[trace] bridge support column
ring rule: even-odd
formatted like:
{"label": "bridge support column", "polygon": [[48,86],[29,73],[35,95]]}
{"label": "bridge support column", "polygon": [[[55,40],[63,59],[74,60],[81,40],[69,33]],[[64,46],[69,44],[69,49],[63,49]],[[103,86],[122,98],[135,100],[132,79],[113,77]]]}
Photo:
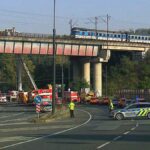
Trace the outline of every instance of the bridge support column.
{"label": "bridge support column", "polygon": [[102,63],[98,62],[96,63],[94,63],[94,91],[96,92],[97,96],[102,96]]}
{"label": "bridge support column", "polygon": [[18,90],[18,91],[22,91],[23,90],[22,87],[22,66],[20,58],[20,56],[17,56],[17,84],[18,88],[17,86]]}
{"label": "bridge support column", "polygon": [[86,82],[88,82],[90,86],[90,62],[84,62],[83,67],[83,76]]}

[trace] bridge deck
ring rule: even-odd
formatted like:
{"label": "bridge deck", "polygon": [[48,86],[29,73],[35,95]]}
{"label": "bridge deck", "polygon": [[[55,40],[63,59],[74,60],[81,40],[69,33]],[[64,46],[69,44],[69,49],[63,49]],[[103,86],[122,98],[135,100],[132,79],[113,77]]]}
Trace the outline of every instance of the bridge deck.
{"label": "bridge deck", "polygon": [[[122,42],[124,41],[107,41],[99,40],[81,39],[77,39],[66,37],[62,37],[64,38],[56,38],[56,54],[59,55],[79,56],[97,56],[99,52],[99,50],[104,49],[114,50],[123,51],[145,51],[145,50],[150,48],[150,44],[146,43]],[[35,54],[48,55],[52,55],[53,53],[53,41],[52,37],[48,38],[38,37],[39,38],[27,37],[23,37],[5,36],[1,36],[0,39],[0,53],[7,53],[13,54],[11,53],[18,54]]]}

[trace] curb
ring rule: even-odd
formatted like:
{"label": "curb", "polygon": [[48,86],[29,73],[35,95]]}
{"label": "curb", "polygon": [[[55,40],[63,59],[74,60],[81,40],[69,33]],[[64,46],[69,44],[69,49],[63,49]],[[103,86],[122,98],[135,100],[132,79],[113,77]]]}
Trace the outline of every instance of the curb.
{"label": "curb", "polygon": [[55,114],[53,116],[51,112],[48,113],[40,116],[39,118],[34,118],[31,120],[30,121],[30,122],[37,123],[47,123],[55,120],[60,119],[66,118],[70,116],[69,109],[65,109],[67,110],[57,110]]}

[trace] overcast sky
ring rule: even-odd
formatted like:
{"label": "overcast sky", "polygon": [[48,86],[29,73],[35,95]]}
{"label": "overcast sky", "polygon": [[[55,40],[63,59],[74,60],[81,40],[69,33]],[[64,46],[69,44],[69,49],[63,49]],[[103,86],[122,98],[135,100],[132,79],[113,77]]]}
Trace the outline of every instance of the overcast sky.
{"label": "overcast sky", "polygon": [[[94,28],[94,18],[98,16],[98,29],[106,29],[106,23],[103,21],[106,19],[105,15],[109,14],[111,17],[109,21],[109,30],[124,30],[142,28],[150,28],[150,0],[56,0],[56,34],[70,34],[70,27],[69,22],[71,18],[74,26],[90,28]],[[41,33],[45,33],[52,34],[53,24],[53,0],[1,0],[0,9],[0,30],[15,27],[17,31],[24,32]]]}

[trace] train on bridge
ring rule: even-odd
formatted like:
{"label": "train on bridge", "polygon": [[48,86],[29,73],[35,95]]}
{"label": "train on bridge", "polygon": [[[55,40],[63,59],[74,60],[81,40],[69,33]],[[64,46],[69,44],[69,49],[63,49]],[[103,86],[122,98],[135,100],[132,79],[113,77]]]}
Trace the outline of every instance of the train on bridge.
{"label": "train on bridge", "polygon": [[88,39],[106,40],[113,41],[122,41],[133,42],[150,43],[150,35],[143,35],[131,34],[128,32],[123,32],[119,31],[121,32],[112,31],[100,30],[91,29],[75,27],[71,29],[71,36],[75,38]]}
{"label": "train on bridge", "polygon": [[[150,43],[150,35],[139,35],[128,32],[118,31],[113,31],[99,30],[76,27],[73,27],[71,30],[71,35],[57,35],[57,37],[73,38],[80,39],[92,39],[101,40],[118,41],[134,42],[141,43]],[[22,37],[39,38],[49,38],[53,36],[49,34],[27,33],[19,32],[17,32],[14,27],[13,29],[5,29],[4,31],[0,31],[0,36],[9,36]]]}

